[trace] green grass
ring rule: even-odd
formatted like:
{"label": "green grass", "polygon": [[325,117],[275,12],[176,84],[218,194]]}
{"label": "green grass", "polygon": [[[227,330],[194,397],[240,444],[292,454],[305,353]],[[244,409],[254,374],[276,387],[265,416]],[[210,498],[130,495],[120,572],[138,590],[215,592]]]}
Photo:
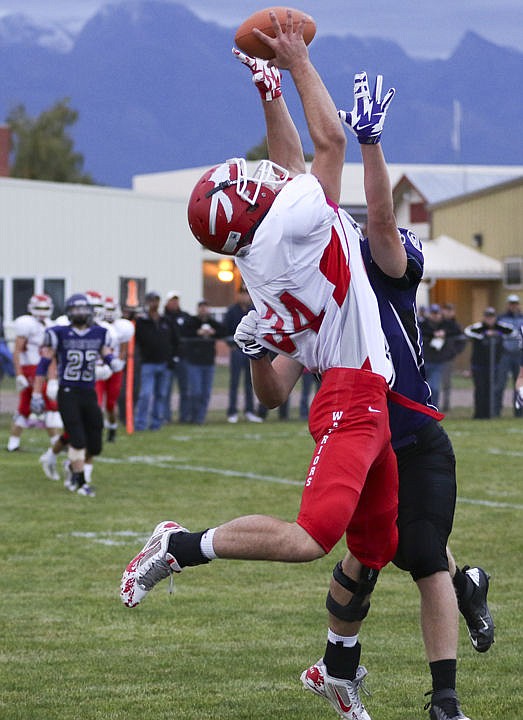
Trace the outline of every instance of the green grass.
{"label": "green grass", "polygon": [[[263,426],[226,424],[221,412],[213,411],[205,427],[170,426],[158,432],[127,436],[121,431],[116,444],[106,446],[95,468],[96,499],[77,497],[43,476],[37,459],[47,444],[42,430],[25,431],[21,452],[0,454],[1,510],[0,717],[4,720],[265,720],[269,719],[332,720],[335,714],[329,704],[300,689],[299,673],[322,655],[326,635],[324,601],[332,566],[344,553],[341,544],[328,558],[306,565],[216,561],[206,566],[186,569],[176,580],[176,592],[169,598],[166,582],[154,590],[143,605],[130,611],[119,602],[118,589],[122,569],[161,519],[176,519],[194,530],[211,526],[243,513],[262,512],[293,520],[313,443],[303,422],[279,423],[274,412]],[[496,643],[485,656],[473,652],[461,621],[458,680],[463,707],[476,720],[520,720],[522,691],[523,527],[523,423],[509,418],[489,422],[453,418],[445,421],[458,457],[460,495],[451,545],[459,563],[481,564],[493,574],[489,600],[496,622]],[[372,696],[366,703],[373,720],[421,720],[430,680],[419,631],[417,591],[409,576],[389,565],[382,573],[361,637]],[[0,415],[0,431],[7,438],[9,418]],[[270,481],[270,477],[294,481],[293,485]],[[471,409],[455,410],[467,418]]]}

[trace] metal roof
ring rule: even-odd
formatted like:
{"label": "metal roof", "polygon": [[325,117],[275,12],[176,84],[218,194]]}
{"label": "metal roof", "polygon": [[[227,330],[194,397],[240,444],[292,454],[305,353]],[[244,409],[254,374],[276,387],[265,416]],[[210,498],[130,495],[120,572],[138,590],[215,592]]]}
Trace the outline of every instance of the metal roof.
{"label": "metal roof", "polygon": [[502,278],[503,267],[501,262],[478,251],[446,235],[442,235],[432,240],[424,240],[423,245],[423,251],[425,260],[424,279],[469,279],[498,280]]}

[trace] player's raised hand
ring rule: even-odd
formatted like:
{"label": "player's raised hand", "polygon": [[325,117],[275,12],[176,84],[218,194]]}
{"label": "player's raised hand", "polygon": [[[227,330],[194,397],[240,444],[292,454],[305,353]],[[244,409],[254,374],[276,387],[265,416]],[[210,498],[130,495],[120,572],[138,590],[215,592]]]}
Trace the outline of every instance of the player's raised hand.
{"label": "player's raised hand", "polygon": [[232,48],[232,54],[251,70],[252,76],[252,80],[259,92],[262,99],[267,102],[271,101],[281,96],[281,74],[278,68],[269,64],[269,61],[247,55],[236,48]]}
{"label": "player's raised hand", "polygon": [[269,351],[259,343],[257,339],[257,332],[259,319],[259,315],[255,310],[251,310],[241,320],[236,329],[234,336],[234,340],[243,353],[253,359],[262,359]]}
{"label": "player's raised hand", "polygon": [[383,99],[381,99],[383,76],[377,75],[373,94],[371,96],[366,72],[355,74],[354,83],[354,106],[351,112],[339,110],[338,114],[340,118],[357,138],[360,144],[375,144],[380,142],[388,107],[395,93],[395,88],[390,88]]}

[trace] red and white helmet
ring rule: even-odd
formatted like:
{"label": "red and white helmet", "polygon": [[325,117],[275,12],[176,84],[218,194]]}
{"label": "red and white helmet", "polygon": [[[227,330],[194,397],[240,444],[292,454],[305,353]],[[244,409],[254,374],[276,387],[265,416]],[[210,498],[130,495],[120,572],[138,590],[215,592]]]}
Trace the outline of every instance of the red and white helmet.
{"label": "red and white helmet", "polygon": [[116,319],[120,317],[120,310],[118,305],[113,297],[105,297],[104,306],[104,320],[110,323],[114,322]]}
{"label": "red and white helmet", "polygon": [[192,233],[203,246],[216,252],[227,255],[241,255],[246,253],[256,230],[270,208],[278,192],[289,178],[289,171],[267,160],[260,161],[251,177],[248,175],[246,161],[240,158],[233,158],[207,171],[197,183],[190,197],[188,207],[188,220]]}
{"label": "red and white helmet", "polygon": [[50,318],[54,308],[52,298],[46,294],[33,294],[28,303],[28,312],[34,317],[41,320],[42,319]]}
{"label": "red and white helmet", "polygon": [[84,293],[87,298],[89,303],[93,310],[93,317],[95,322],[103,321],[105,313],[104,299],[101,293],[93,290],[89,290]]}

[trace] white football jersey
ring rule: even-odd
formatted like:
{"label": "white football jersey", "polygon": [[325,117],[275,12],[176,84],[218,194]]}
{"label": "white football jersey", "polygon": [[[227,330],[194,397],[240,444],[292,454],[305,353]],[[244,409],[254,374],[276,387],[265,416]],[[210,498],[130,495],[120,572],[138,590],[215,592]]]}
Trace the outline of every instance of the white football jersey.
{"label": "white football jersey", "polygon": [[370,370],[381,375],[388,381],[392,378],[392,366],[387,353],[385,338],[381,328],[378,305],[365,271],[360,250],[360,231],[347,213],[327,201],[318,180],[311,174],[304,174],[296,177],[281,190],[268,213],[257,230],[248,253],[235,259],[261,319],[259,326],[260,341],[265,347],[294,358],[311,371],[321,373],[330,368],[344,367]]}
{"label": "white football jersey", "polygon": [[134,336],[135,330],[134,324],[130,321],[124,318],[117,318],[112,323],[108,323],[108,325],[116,339],[115,344],[113,348],[115,355],[119,356],[120,344],[128,342]]}
{"label": "white football jersey", "polygon": [[45,329],[55,324],[51,320],[47,318],[39,320],[31,315],[27,314],[14,319],[14,329],[16,337],[20,337],[25,338],[25,349],[20,355],[20,362],[21,366],[32,366],[37,365],[40,359],[40,349],[44,340]]}

